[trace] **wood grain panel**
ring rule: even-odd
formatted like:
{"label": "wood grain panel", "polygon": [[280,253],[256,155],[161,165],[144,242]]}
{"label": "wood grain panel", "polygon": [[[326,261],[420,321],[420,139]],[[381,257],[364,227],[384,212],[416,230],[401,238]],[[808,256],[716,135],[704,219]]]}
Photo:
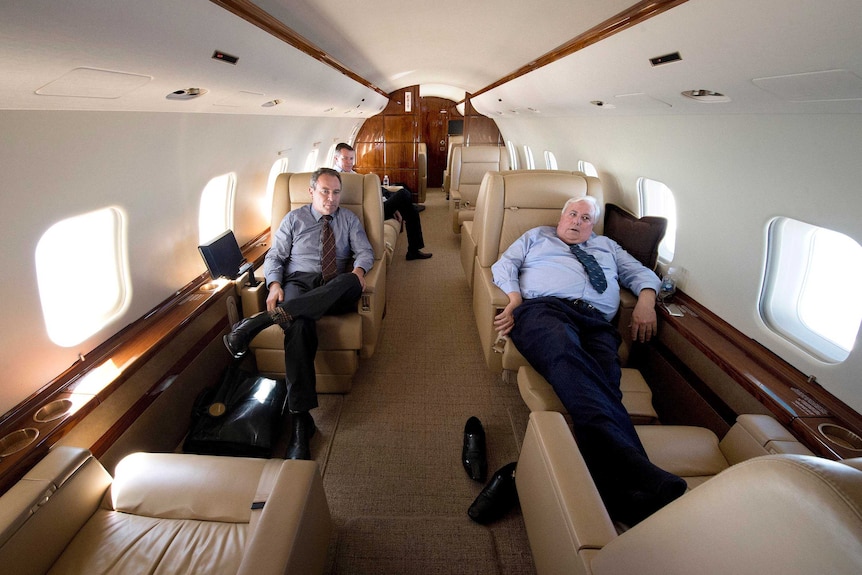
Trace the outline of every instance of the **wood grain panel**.
{"label": "wood grain panel", "polygon": [[384,164],[387,169],[417,169],[417,145],[413,143],[391,143],[387,142],[384,146],[385,150],[385,162]]}
{"label": "wood grain panel", "polygon": [[364,173],[369,173],[373,167],[383,168],[384,164],[384,144],[381,142],[360,142],[355,145],[356,157],[356,163],[357,171]]}
{"label": "wood grain panel", "polygon": [[365,120],[360,129],[355,140],[357,143],[364,142],[385,142],[384,131],[384,116],[379,114]]}
{"label": "wood grain panel", "polygon": [[415,143],[419,141],[420,133],[417,116],[413,115],[406,115],[392,116],[388,115],[384,117],[384,132],[386,142],[411,143]]}

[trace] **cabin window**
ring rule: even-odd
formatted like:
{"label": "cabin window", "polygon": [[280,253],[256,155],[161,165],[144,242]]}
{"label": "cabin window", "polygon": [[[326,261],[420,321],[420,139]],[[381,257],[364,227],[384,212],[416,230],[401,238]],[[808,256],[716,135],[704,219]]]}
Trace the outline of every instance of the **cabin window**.
{"label": "cabin window", "polygon": [[103,328],[122,313],[130,301],[131,291],[128,281],[128,265],[123,213],[117,208],[110,207],[60,221],[49,228],[41,237],[35,251],[37,282],[48,337],[59,346],[70,347],[77,345]]}
{"label": "cabin window", "polygon": [[269,173],[266,190],[266,194],[260,207],[261,213],[267,221],[271,218],[272,208],[272,201],[274,194],[274,189],[276,181],[279,175],[288,171],[288,158],[279,158],[272,166]]}
{"label": "cabin window", "polygon": [[236,175],[232,172],[214,178],[209,181],[202,192],[199,211],[199,237],[200,243],[205,243],[229,229],[233,229],[234,200],[236,184]]}
{"label": "cabin window", "polygon": [[556,158],[554,153],[546,150],[544,152],[544,156],[545,162],[547,169],[552,170],[557,170],[558,166]]}
{"label": "cabin window", "polygon": [[862,319],[862,302],[853,290],[862,282],[862,247],[854,240],[843,234],[784,217],[779,217],[771,221],[768,227],[767,257],[760,302],[760,316],[771,329],[821,360],[836,364],[846,359],[852,351]]}
{"label": "cabin window", "polygon": [[588,176],[594,177],[598,177],[598,173],[595,167],[592,163],[582,160],[578,160],[578,171],[582,172]]}
{"label": "cabin window", "polygon": [[675,243],[677,224],[677,215],[675,201],[672,191],[666,185],[661,182],[641,177],[637,182],[640,204],[640,217],[647,216],[659,216],[667,219],[667,226],[665,235],[659,246],[659,260],[665,263],[669,263],[673,260],[675,249]]}
{"label": "cabin window", "polygon": [[531,170],[535,170],[535,164],[533,155],[532,151],[530,147],[524,144],[525,161],[526,165],[526,169]]}
{"label": "cabin window", "polygon": [[517,150],[515,146],[511,141],[507,141],[506,145],[509,155],[510,162],[510,166],[512,170],[517,170],[519,167],[519,163]]}
{"label": "cabin window", "polygon": [[317,163],[319,152],[319,148],[315,147],[314,149],[309,152],[306,158],[305,167],[304,171],[311,172],[315,171],[317,168]]}

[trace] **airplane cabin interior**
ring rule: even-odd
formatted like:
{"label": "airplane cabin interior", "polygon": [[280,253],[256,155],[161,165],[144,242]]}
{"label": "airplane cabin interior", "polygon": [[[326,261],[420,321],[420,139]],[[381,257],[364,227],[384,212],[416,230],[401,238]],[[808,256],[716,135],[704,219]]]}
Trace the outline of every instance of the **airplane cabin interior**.
{"label": "airplane cabin interior", "polygon": [[[502,574],[862,573],[862,298],[862,161],[862,11],[854,0],[567,0],[406,3],[387,0],[346,5],[334,0],[79,0],[1,0],[0,5],[0,227],[4,278],[0,292],[0,564],[7,573]],[[342,276],[353,271],[350,306],[301,316],[273,304],[271,266],[302,273],[303,226],[334,227]],[[586,337],[600,331],[613,358],[605,395],[644,454],[635,468],[590,435],[592,400],[564,389],[592,389],[591,374],[546,366],[578,354],[558,342],[560,333],[585,356],[601,353]],[[588,295],[552,297],[524,286],[553,285],[559,259],[527,271],[528,253],[587,226],[614,254],[600,288],[590,282],[590,261],[562,247]],[[556,299],[603,327],[588,333],[582,323],[527,333],[501,324],[541,300]],[[300,378],[313,380],[314,408],[293,410]],[[500,271],[522,257],[514,295]],[[318,262],[311,294],[334,288]],[[306,373],[290,346],[312,345]],[[633,472],[648,469],[664,479],[643,487]],[[340,173],[341,143],[346,143],[355,171]],[[623,490],[624,505],[608,494]]]}

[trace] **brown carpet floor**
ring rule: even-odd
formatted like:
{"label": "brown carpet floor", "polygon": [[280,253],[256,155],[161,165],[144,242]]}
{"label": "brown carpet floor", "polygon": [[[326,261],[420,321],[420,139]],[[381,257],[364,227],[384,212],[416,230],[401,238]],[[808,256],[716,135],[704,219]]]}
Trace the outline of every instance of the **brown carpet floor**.
{"label": "brown carpet floor", "polygon": [[319,430],[312,443],[313,455],[320,465],[336,532],[330,545],[328,574],[530,574],[535,572],[519,508],[495,524],[481,527],[470,520],[465,512],[484,486],[469,479],[460,462],[464,423],[475,414],[484,424],[488,443],[489,475],[508,462],[516,460],[529,414],[515,387],[485,367],[471,306],[472,300],[459,259],[460,236],[453,234],[446,200],[440,189],[431,189],[421,216],[426,248],[435,255],[429,260],[405,261],[407,238],[403,232],[388,274],[387,309],[378,349],[373,357],[362,361],[349,395],[320,395],[320,407],[312,412]]}

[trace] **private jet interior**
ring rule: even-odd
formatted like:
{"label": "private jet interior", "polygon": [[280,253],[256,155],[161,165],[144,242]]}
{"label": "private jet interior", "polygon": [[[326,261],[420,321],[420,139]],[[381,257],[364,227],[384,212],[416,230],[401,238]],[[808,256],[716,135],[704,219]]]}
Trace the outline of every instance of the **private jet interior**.
{"label": "private jet interior", "polygon": [[[433,2],[302,0],[1,0],[0,5],[0,266],[7,271],[0,292],[0,564],[4,573],[483,574],[862,573],[862,297],[862,5],[856,0],[437,0]],[[548,383],[493,326],[493,319],[509,300],[491,281],[491,266],[514,240],[535,225],[556,225],[567,197],[594,196],[603,210],[594,230],[614,239],[663,278],[657,337],[644,344],[625,336],[635,297],[623,290],[618,316],[623,402],[653,463],[686,479],[687,493],[633,526],[612,520],[583,461],[568,413]],[[285,374],[282,332],[275,326],[255,337],[245,358],[235,361],[222,343],[232,324],[264,308],[263,259],[284,214],[309,202],[309,173],[330,166],[339,141],[355,147],[357,175],[344,174],[341,207],[359,215],[376,254],[355,313],[321,318],[315,366],[318,396],[310,460],[283,459],[292,417],[279,406],[263,457],[203,454],[189,447],[190,430],[218,404],[203,401],[231,366],[280,387]],[[487,485],[466,475],[462,464],[465,424],[473,416],[484,426],[488,476],[514,461],[518,501],[497,520],[479,524],[466,511]],[[383,219],[381,183],[408,188],[418,206],[429,260],[407,261],[407,237],[397,219]],[[215,237],[235,238],[245,268],[214,272],[202,255]]]}

